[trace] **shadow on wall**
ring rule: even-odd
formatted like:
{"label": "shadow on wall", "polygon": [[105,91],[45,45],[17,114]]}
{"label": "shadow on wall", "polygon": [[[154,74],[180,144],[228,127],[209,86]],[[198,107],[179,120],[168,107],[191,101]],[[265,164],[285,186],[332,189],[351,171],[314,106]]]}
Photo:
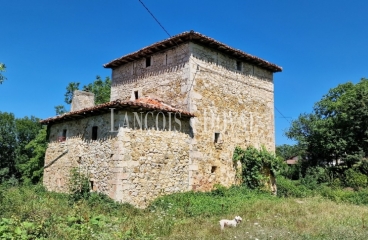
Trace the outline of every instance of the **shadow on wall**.
{"label": "shadow on wall", "polygon": [[170,113],[156,112],[152,111],[148,112],[116,111],[113,116],[113,120],[111,120],[111,114],[106,114],[88,117],[83,119],[59,123],[49,126],[49,142],[63,142],[69,139],[81,138],[84,142],[99,141],[105,141],[109,139],[115,138],[124,132],[131,132],[134,136],[134,131],[139,131],[141,136],[145,132],[148,136],[153,132],[164,132],[183,133],[189,135],[187,136],[193,138],[193,131],[190,125],[190,118],[180,118],[180,114],[169,112]]}

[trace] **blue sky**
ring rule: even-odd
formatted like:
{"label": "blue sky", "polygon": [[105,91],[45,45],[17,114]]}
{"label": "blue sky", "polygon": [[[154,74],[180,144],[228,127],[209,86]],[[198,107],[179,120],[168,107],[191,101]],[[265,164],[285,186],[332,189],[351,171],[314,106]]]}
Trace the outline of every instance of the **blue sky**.
{"label": "blue sky", "polygon": [[[283,0],[252,1],[244,0],[220,1],[188,0],[184,1],[172,0],[142,0],[171,35],[191,30],[199,32],[212,38],[283,67],[283,72],[275,74],[275,106],[282,114],[275,110],[276,134],[276,144],[293,143],[284,136],[284,130],[288,128],[291,120],[296,119],[300,113],[311,112],[313,105],[331,88],[348,81],[357,82],[363,77],[368,77],[368,1],[312,0],[287,1]],[[97,74],[103,77],[111,75],[111,70],[101,67],[104,63],[168,37],[137,0],[77,0],[37,0],[0,1],[1,36],[0,41],[0,61],[6,64],[7,70],[4,74],[8,79],[0,87],[0,111],[14,113],[16,117],[21,117],[33,115],[43,119],[55,115],[54,105],[63,104],[66,85],[70,82],[79,82],[83,85],[92,82]]]}

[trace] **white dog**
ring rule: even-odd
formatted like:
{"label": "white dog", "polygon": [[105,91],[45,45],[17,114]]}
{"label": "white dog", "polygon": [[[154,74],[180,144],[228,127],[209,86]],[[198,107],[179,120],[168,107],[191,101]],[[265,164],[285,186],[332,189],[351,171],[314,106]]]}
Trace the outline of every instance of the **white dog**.
{"label": "white dog", "polygon": [[221,229],[222,231],[224,228],[225,227],[236,227],[238,223],[239,224],[242,220],[243,219],[239,216],[236,216],[233,220],[229,220],[225,219],[219,221]]}

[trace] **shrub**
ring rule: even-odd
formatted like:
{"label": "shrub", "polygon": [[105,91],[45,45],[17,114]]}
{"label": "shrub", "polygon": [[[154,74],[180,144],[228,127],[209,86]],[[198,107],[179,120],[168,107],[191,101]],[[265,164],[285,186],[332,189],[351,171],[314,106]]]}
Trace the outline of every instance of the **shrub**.
{"label": "shrub", "polygon": [[303,185],[297,184],[298,182],[294,180],[287,179],[281,176],[280,176],[278,177],[277,178],[277,196],[282,197],[296,197],[300,198],[310,196],[313,194],[312,191]]}
{"label": "shrub", "polygon": [[337,189],[341,188],[342,184],[341,180],[338,178],[334,178],[334,179],[330,181],[329,185],[331,188],[332,189]]}
{"label": "shrub", "polygon": [[326,169],[321,167],[309,167],[306,171],[305,177],[301,179],[301,183],[310,189],[314,189],[318,188],[318,185],[322,183],[328,182],[328,175]]}
{"label": "shrub", "polygon": [[298,180],[300,176],[301,172],[301,165],[300,160],[297,164],[291,165],[289,166],[285,164],[286,166],[280,171],[280,175],[292,180]]}
{"label": "shrub", "polygon": [[345,183],[347,187],[351,187],[355,189],[356,190],[358,190],[367,186],[368,181],[367,176],[361,173],[357,172],[350,168],[351,169],[346,170],[345,173]]}
{"label": "shrub", "polygon": [[88,177],[83,174],[75,168],[73,168],[70,173],[69,183],[68,188],[69,186],[69,194],[70,192],[69,199],[71,203],[73,203],[78,201],[82,199],[87,199],[90,195],[90,188],[89,181]]}
{"label": "shrub", "polygon": [[366,175],[368,175],[368,160],[366,159],[365,159],[361,161],[358,166],[357,169],[358,170],[362,173]]}
{"label": "shrub", "polygon": [[244,150],[237,146],[234,152],[233,159],[234,163],[240,161],[242,165],[242,170],[241,179],[244,184],[248,187],[252,189],[260,189],[264,187],[265,183],[269,181],[267,170],[269,170],[270,174],[274,174],[280,170],[285,163],[281,160],[283,159],[278,158],[272,153],[266,150],[264,146],[259,150],[251,146]]}

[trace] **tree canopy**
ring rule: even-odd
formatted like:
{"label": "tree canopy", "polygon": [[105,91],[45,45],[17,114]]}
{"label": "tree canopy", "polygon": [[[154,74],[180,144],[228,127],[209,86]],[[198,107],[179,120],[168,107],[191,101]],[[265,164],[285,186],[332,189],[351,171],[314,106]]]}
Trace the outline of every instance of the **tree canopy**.
{"label": "tree canopy", "polygon": [[[11,179],[9,178],[26,180],[28,178],[34,182],[39,180],[42,175],[42,169],[44,157],[44,154],[38,154],[42,151],[41,148],[46,151],[46,135],[39,136],[42,127],[38,118],[34,117],[15,118],[14,114],[3,112],[5,113],[0,112],[0,183]],[[37,137],[38,145],[29,145]],[[34,171],[39,171],[35,174],[39,177],[34,177]],[[34,164],[35,160],[35,156],[38,162]],[[29,168],[31,166],[37,165],[37,167]],[[30,161],[34,161],[31,165]]]}
{"label": "tree canopy", "polygon": [[368,155],[368,79],[363,78],[356,85],[350,82],[338,85],[337,87],[330,89],[328,93],[322,97],[322,99],[314,105],[313,112],[308,114],[301,114],[297,120],[293,121],[290,128],[286,133],[287,137],[296,140],[300,148],[304,150],[305,158],[313,165],[323,165],[331,163],[338,160],[342,160],[350,167],[360,158]]}
{"label": "tree canopy", "polygon": [[100,76],[96,76],[96,78],[93,83],[83,86],[83,91],[87,91],[91,92],[95,94],[95,104],[100,104],[105,103],[110,101],[111,85],[111,81],[109,77],[105,77],[105,80],[102,80]]}
{"label": "tree canopy", "polygon": [[298,146],[299,145],[292,145],[284,144],[282,145],[276,146],[276,155],[277,157],[281,157],[284,161],[296,156],[299,156],[300,154],[300,150]]}
{"label": "tree canopy", "polygon": [[5,64],[1,63],[0,64],[0,83],[1,85],[3,81],[6,80],[6,77],[2,75],[2,72],[5,72],[6,68]]}
{"label": "tree canopy", "polygon": [[[109,77],[105,77],[105,81],[104,79],[103,81],[101,77],[97,75],[95,80],[93,82],[83,86],[82,90],[84,91],[88,91],[94,93],[95,97],[95,105],[105,103],[110,101],[111,83],[111,81]],[[64,102],[69,105],[72,101],[74,92],[75,90],[79,90],[80,83],[78,82],[71,82],[67,85],[66,89],[66,93],[64,95],[65,97]],[[67,112],[65,106],[63,105],[59,105],[54,107],[57,115],[60,115],[66,112]]]}

